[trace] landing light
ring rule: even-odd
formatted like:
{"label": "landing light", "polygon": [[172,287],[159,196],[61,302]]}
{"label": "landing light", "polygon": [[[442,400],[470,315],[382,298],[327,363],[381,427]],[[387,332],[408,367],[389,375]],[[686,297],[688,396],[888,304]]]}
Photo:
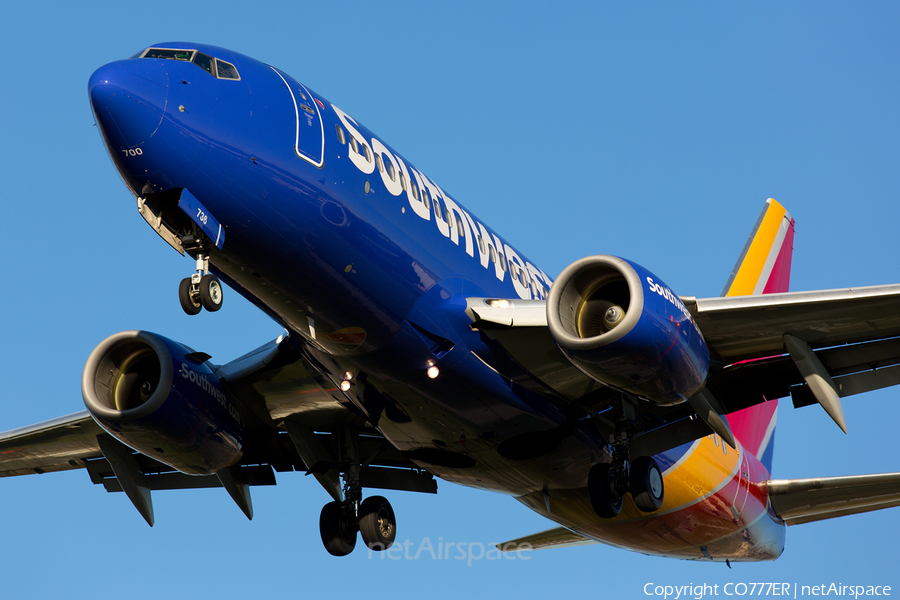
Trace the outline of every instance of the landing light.
{"label": "landing light", "polygon": [[434,379],[437,378],[440,372],[438,367],[436,366],[431,366],[426,370],[427,375],[430,379]]}
{"label": "landing light", "polygon": [[345,392],[349,391],[352,385],[350,381],[346,380],[342,380],[340,384],[340,389],[344,392]]}
{"label": "landing light", "polygon": [[504,299],[497,299],[493,300],[486,301],[488,306],[494,308],[500,308],[504,309],[509,308],[510,304],[508,300]]}

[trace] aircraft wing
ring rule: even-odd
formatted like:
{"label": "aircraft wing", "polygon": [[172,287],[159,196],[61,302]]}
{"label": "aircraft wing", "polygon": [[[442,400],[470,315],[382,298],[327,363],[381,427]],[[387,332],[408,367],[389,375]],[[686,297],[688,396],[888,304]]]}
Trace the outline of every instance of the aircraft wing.
{"label": "aircraft wing", "polygon": [[[702,299],[681,297],[707,341],[712,362],[705,390],[718,403],[723,415],[766,401],[791,395],[797,407],[819,402],[832,414],[822,397],[832,394],[832,404],[843,397],[900,384],[900,285],[892,285],[830,290]],[[508,361],[496,363],[503,374],[520,384],[554,394],[583,406],[585,398],[598,397],[598,385],[571,364],[557,347],[547,327],[546,308],[544,300],[468,298],[467,309],[473,328],[481,332],[488,344],[508,357]],[[694,402],[681,404],[678,409],[658,409],[667,425],[700,412]],[[699,425],[682,423],[681,427],[693,430],[652,445],[649,450],[683,441],[698,430],[700,436],[710,432]]]}
{"label": "aircraft wing", "polygon": [[103,432],[86,410],[29,426],[0,433],[0,477],[60,471],[86,467],[85,460],[97,456],[100,450],[95,437]]}
{"label": "aircraft wing", "polygon": [[338,471],[327,466],[337,464],[339,452],[330,432],[349,425],[359,431],[360,453],[372,458],[359,476],[363,487],[435,493],[437,488],[433,475],[424,471],[395,449],[353,409],[334,384],[284,340],[279,338],[231,362],[213,369],[222,383],[246,410],[245,421],[248,425],[243,457],[239,463],[216,475],[192,477],[128,448],[105,433],[87,411],[0,433],[0,477],[85,468],[93,483],[103,485],[110,492],[125,491],[149,524],[154,522],[148,493],[154,490],[225,487],[248,517],[253,518],[247,486],[275,484],[275,472],[301,471],[313,475],[333,498],[342,499]]}
{"label": "aircraft wing", "polygon": [[770,480],[765,483],[773,509],[789,525],[793,525],[806,523],[893,507],[900,506],[900,473],[879,474],[807,479],[779,480]]}
{"label": "aircraft wing", "polygon": [[562,527],[557,527],[495,545],[500,550],[506,552],[512,552],[525,550],[570,547],[595,544],[600,543]]}

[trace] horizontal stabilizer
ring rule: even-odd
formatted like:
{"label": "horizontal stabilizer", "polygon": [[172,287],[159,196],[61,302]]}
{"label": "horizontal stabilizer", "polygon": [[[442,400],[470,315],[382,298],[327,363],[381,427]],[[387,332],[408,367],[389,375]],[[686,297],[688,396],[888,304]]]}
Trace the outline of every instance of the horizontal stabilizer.
{"label": "horizontal stabilizer", "polygon": [[821,478],[785,480],[770,480],[765,483],[773,510],[789,525],[800,524],[877,510],[891,507],[900,506],[900,473],[879,474]]}
{"label": "horizontal stabilizer", "polygon": [[567,547],[578,546],[599,543],[562,527],[552,529],[548,530],[512,540],[496,545],[501,551],[512,552],[530,549],[537,549]]}

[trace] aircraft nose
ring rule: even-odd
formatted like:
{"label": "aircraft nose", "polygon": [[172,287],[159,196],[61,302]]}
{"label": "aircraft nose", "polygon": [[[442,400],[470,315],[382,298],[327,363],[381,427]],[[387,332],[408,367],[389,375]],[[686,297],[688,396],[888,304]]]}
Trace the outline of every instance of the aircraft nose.
{"label": "aircraft nose", "polygon": [[151,138],[160,126],[165,112],[168,95],[168,75],[163,61],[155,59],[132,59],[110,63],[96,70],[90,78],[88,88],[91,104],[99,127],[110,148],[116,151],[136,148]]}

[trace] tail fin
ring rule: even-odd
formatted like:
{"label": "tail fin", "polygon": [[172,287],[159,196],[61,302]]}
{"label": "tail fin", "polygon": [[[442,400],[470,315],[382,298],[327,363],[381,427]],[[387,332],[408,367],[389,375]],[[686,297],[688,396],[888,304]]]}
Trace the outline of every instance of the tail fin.
{"label": "tail fin", "polygon": [[[722,296],[732,296],[787,292],[789,287],[794,231],[794,220],[782,205],[770,198],[766,202],[762,212],[723,291]],[[777,413],[777,399],[730,414],[728,420],[734,434],[746,450],[754,454],[771,474],[774,443],[774,435]]]}

